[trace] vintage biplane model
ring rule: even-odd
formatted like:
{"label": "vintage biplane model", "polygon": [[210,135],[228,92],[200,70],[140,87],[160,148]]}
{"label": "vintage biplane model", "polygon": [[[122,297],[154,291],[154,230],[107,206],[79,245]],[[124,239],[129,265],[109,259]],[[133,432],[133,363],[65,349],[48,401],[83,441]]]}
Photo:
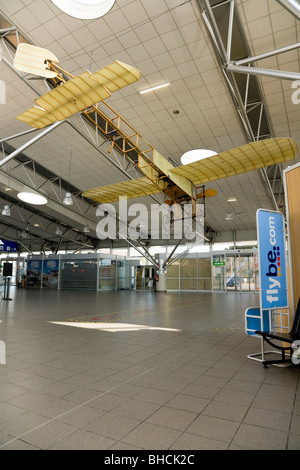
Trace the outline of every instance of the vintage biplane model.
{"label": "vintage biplane model", "polygon": [[[288,161],[294,158],[298,151],[295,141],[290,138],[275,138],[253,142],[193,163],[176,167],[151,146],[135,129],[103,101],[113,93],[141,79],[141,72],[133,67],[118,61],[111,64],[94,73],[87,71],[75,77],[58,66],[58,59],[46,50],[21,44],[16,52],[15,67],[26,72],[44,76],[52,80],[53,89],[35,100],[35,105],[16,118],[36,128],[43,128],[58,121],[63,121],[76,114],[80,113],[100,131],[111,143],[110,152],[114,146],[139,170],[142,177],[124,182],[87,190],[82,193],[83,197],[102,203],[116,202],[121,197],[134,198],[162,193],[166,196],[165,202],[170,205],[191,201],[195,204],[199,198],[215,196],[216,191],[204,188],[210,182]],[[115,116],[109,119],[97,106],[102,101]]]}

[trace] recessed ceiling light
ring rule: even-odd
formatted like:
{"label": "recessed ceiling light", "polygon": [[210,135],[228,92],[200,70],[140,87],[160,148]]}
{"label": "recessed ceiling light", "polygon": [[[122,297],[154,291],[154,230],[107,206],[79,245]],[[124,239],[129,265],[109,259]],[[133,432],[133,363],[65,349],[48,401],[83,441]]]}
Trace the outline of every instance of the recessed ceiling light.
{"label": "recessed ceiling light", "polygon": [[24,188],[21,192],[18,193],[17,197],[24,202],[34,205],[44,205],[48,202],[46,197],[28,188]]}
{"label": "recessed ceiling light", "polygon": [[95,19],[104,16],[113,6],[116,0],[51,0],[57,7],[65,13],[73,17],[80,19]]}
{"label": "recessed ceiling light", "polygon": [[217,153],[211,150],[203,149],[197,149],[186,152],[181,158],[181,163],[184,165],[198,161],[212,156],[217,155]]}
{"label": "recessed ceiling light", "polygon": [[168,82],[157,86],[146,89],[139,92],[141,94],[145,94],[156,90],[170,86],[170,82]]}

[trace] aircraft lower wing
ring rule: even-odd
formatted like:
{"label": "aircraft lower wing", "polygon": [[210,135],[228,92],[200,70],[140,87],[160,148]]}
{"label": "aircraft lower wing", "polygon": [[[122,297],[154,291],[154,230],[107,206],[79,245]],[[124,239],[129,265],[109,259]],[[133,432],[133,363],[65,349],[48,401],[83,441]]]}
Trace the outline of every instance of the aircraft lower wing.
{"label": "aircraft lower wing", "polygon": [[[293,139],[289,138],[277,138],[251,143],[245,145],[190,164],[175,167],[166,171],[166,175],[171,181],[173,175],[182,176],[196,187],[220,179],[259,169],[280,163],[286,162],[292,159],[297,155],[298,149],[297,145]],[[156,184],[146,177],[92,189],[85,191],[83,196],[100,203],[118,202],[119,197],[136,198],[146,196],[153,194],[164,193],[170,198],[171,204],[179,191],[179,197],[186,193],[176,185],[175,180],[173,187],[169,188],[162,180],[158,180]],[[196,197],[212,197],[216,195],[216,191],[207,189],[204,193],[200,192]]]}
{"label": "aircraft lower wing", "polygon": [[118,202],[120,197],[127,197],[128,199],[141,197],[164,192],[160,188],[146,177],[140,178],[97,188],[90,189],[82,193],[82,196],[95,201],[99,203],[107,203]]}
{"label": "aircraft lower wing", "polygon": [[172,174],[183,176],[195,185],[205,184],[209,182],[228,177],[259,169],[280,163],[286,162],[294,158],[297,154],[298,148],[294,140],[290,138],[274,138],[255,142],[224,152],[218,154],[208,158],[175,168],[170,171],[170,178],[172,178]]}

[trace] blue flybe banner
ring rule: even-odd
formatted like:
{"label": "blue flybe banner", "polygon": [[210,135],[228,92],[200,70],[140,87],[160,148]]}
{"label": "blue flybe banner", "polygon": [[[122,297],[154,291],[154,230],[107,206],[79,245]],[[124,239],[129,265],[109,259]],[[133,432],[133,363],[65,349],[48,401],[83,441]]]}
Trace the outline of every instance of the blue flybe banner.
{"label": "blue flybe banner", "polygon": [[288,302],[286,267],[285,240],[285,233],[284,229],[285,225],[283,213],[268,211],[261,209],[257,211],[257,225],[259,248],[260,284],[261,309],[267,309],[287,307]]}

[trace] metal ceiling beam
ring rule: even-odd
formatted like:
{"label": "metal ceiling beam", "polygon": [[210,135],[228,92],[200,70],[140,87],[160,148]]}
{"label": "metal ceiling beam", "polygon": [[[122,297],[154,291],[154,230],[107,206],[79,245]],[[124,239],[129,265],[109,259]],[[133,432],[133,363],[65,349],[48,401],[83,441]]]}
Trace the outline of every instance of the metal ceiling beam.
{"label": "metal ceiling beam", "polygon": [[[238,12],[236,0],[225,0],[217,2],[213,0],[197,0],[202,16],[207,28],[219,62],[221,70],[228,87],[246,137],[249,142],[272,137],[274,134],[267,109],[267,104],[264,99],[257,76],[264,76],[287,80],[300,80],[300,74],[292,72],[260,68],[253,66],[253,62],[296,49],[300,48],[300,43],[293,44],[279,49],[255,56],[251,54]],[[260,173],[268,194],[275,210],[284,210],[282,199],[278,200],[273,190],[273,186],[266,169],[262,169]],[[254,102],[249,99],[250,87],[253,94],[257,95],[258,99]],[[246,76],[246,80],[242,80],[240,76]],[[282,3],[295,3],[291,1]],[[234,33],[238,37],[233,37]]]}
{"label": "metal ceiling beam", "polygon": [[300,4],[298,0],[277,0],[277,2],[287,10],[294,16],[299,20],[300,20]]}
{"label": "metal ceiling beam", "polygon": [[48,127],[39,134],[28,141],[13,152],[12,153],[1,160],[0,161],[0,167],[4,165],[9,161],[16,157],[17,156],[36,142],[38,141],[61,125],[65,121],[58,121]]}
{"label": "metal ceiling beam", "polygon": [[[66,206],[53,200],[48,198],[47,207],[55,211],[65,217],[81,225],[86,225],[87,221],[86,216],[80,215],[77,211],[70,209]],[[9,183],[10,187],[15,191],[19,192],[23,189],[24,183],[18,180],[16,177],[10,176]],[[0,183],[7,185],[8,180],[8,176],[0,172]],[[97,224],[94,221],[88,220],[91,230],[96,231]],[[42,195],[44,193],[39,193]]]}
{"label": "metal ceiling beam", "polygon": [[281,79],[294,81],[296,80],[300,80],[300,73],[277,70],[261,68],[238,65],[231,63],[227,66],[227,71],[234,72],[249,75],[257,75],[264,76]]}

